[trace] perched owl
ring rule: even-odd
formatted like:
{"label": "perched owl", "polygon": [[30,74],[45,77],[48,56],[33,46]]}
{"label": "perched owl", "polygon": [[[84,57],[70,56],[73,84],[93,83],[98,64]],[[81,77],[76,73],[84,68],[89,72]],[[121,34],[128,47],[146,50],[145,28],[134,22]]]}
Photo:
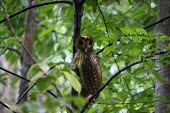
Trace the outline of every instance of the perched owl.
{"label": "perched owl", "polygon": [[94,43],[94,41],[92,37],[86,36],[81,36],[76,39],[75,46],[77,50],[77,51],[74,57],[73,62],[73,70],[80,76],[82,87],[81,93],[80,93],[83,97],[87,98],[88,96],[92,95],[101,87],[102,77],[102,71],[99,62],[98,58],[93,49]]}

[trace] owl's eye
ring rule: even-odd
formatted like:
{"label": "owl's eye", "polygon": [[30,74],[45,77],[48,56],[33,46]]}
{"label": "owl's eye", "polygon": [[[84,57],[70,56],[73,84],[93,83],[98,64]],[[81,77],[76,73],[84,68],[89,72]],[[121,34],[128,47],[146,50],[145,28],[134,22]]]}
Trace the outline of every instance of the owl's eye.
{"label": "owl's eye", "polygon": [[83,45],[83,43],[80,39],[79,44],[82,45]]}
{"label": "owl's eye", "polygon": [[89,45],[92,45],[92,41],[89,41]]}

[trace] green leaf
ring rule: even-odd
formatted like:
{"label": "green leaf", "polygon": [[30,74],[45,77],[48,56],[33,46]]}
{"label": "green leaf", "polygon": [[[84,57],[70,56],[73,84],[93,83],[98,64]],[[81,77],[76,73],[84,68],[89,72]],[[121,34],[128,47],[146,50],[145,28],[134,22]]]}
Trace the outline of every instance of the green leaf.
{"label": "green leaf", "polygon": [[136,36],[137,35],[135,31],[131,28],[125,27],[127,28],[121,28],[121,31],[126,35],[132,35]]}
{"label": "green leaf", "polygon": [[33,64],[29,69],[27,73],[27,76],[30,77],[35,77],[36,74],[41,71],[41,68],[39,67],[39,63],[35,63],[37,64]]}
{"label": "green leaf", "polygon": [[49,29],[43,30],[40,34],[38,38],[40,38],[52,31],[54,28],[55,27],[51,25]]}
{"label": "green leaf", "polygon": [[18,39],[14,37],[10,37],[6,39],[6,43],[9,44],[14,43],[18,44]]}
{"label": "green leaf", "polygon": [[104,56],[107,56],[110,52],[114,50],[114,44],[110,46],[105,48],[103,52],[102,52]]}
{"label": "green leaf", "polygon": [[24,5],[26,7],[28,7],[29,3],[28,4],[28,0],[20,0],[23,6]]}
{"label": "green leaf", "polygon": [[54,80],[54,78],[50,76],[46,77],[39,78],[37,81],[37,85],[36,83],[37,88],[39,91],[43,91],[47,90],[52,83],[52,80]]}
{"label": "green leaf", "polygon": [[0,52],[0,56],[5,53],[9,46],[8,44],[7,46],[3,48]]}
{"label": "green leaf", "polygon": [[163,83],[165,82],[163,78],[157,71],[153,70],[152,71],[153,76],[154,75],[156,79]]}
{"label": "green leaf", "polygon": [[97,6],[96,1],[98,4],[98,0],[86,0],[86,2],[84,2],[88,5],[86,6],[92,6],[93,12],[96,12]]}
{"label": "green leaf", "polygon": [[120,0],[116,0],[116,1],[120,6]]}
{"label": "green leaf", "polygon": [[45,24],[49,24],[49,20],[45,20],[41,21],[39,24],[38,22],[38,26],[44,25]]}
{"label": "green leaf", "polygon": [[64,74],[67,79],[67,81],[68,79],[70,83],[75,90],[80,93],[81,89],[81,85],[79,81],[77,80],[75,76],[77,76],[73,73],[64,72]]}

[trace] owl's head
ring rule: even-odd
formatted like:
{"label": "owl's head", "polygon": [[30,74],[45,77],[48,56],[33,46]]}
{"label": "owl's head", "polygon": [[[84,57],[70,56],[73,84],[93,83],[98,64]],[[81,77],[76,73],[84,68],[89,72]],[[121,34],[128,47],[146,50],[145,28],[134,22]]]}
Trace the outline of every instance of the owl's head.
{"label": "owl's head", "polygon": [[80,50],[81,51],[87,53],[85,52],[92,51],[93,50],[94,42],[94,41],[93,37],[87,36],[81,36],[77,38],[76,41],[76,45],[75,43],[76,48]]}

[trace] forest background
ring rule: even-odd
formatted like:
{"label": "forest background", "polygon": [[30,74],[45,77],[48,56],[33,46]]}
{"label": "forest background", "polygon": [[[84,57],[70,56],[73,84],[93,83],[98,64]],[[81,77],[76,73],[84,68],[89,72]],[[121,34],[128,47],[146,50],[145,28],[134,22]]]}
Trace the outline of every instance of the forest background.
{"label": "forest background", "polygon": [[[0,10],[0,98],[0,113],[16,112],[23,113],[58,113],[71,112],[106,113],[137,113],[141,112],[145,113],[149,113],[153,112],[158,113],[169,113],[169,105],[170,92],[168,88],[170,79],[169,74],[169,53],[170,19],[170,1],[166,0],[90,0],[57,1],[29,0],[18,0],[14,1],[4,0],[0,0],[1,5]],[[72,59],[76,51],[73,46],[76,36],[85,35],[94,37],[95,43],[94,48],[99,57],[102,68],[103,77],[102,86],[91,98],[100,93],[100,95],[94,103],[90,101],[84,105],[85,99],[79,96],[73,97],[71,94],[72,86],[76,91],[80,92],[81,88],[78,78],[71,68]],[[75,109],[71,105],[72,100],[79,109]]]}

